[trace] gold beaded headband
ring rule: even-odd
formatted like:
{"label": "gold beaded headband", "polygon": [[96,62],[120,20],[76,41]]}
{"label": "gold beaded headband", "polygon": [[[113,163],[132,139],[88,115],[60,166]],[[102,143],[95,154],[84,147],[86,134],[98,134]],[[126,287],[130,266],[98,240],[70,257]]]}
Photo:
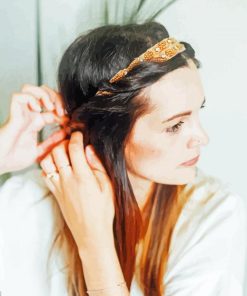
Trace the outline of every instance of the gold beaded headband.
{"label": "gold beaded headband", "polygon": [[[132,70],[135,67],[143,62],[164,62],[170,59],[175,56],[179,53],[183,52],[186,48],[185,47],[182,43],[179,43],[176,39],[172,37],[168,37],[155,44],[154,46],[150,48],[145,52],[131,62],[128,67],[121,70],[110,79],[110,83],[113,83],[121,79],[128,74],[128,72]],[[96,95],[103,95],[112,94],[112,92],[106,91],[97,91]]]}

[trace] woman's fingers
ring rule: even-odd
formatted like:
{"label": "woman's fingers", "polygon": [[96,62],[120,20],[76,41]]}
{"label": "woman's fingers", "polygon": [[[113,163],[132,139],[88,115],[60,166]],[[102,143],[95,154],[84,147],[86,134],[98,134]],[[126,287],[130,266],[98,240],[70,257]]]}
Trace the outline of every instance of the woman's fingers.
{"label": "woman's fingers", "polygon": [[45,85],[42,85],[41,88],[45,90],[49,95],[51,99],[55,105],[56,110],[58,115],[60,116],[64,116],[65,114],[65,107],[63,102],[62,97],[59,93]]}
{"label": "woman's fingers", "polygon": [[26,84],[22,87],[21,92],[24,93],[33,95],[36,99],[41,100],[41,101],[45,107],[48,111],[52,111],[56,108],[55,107],[52,100],[46,90],[43,89],[37,86]]}
{"label": "woman's fingers", "polygon": [[83,135],[80,131],[76,131],[71,134],[71,136],[68,147],[69,151],[69,155],[73,169],[74,173],[78,176],[82,176],[86,178],[92,176],[93,174],[87,162],[85,155],[83,141]]}
{"label": "woman's fingers", "polygon": [[78,131],[71,133],[71,138],[69,144],[69,155],[73,169],[74,173],[79,176],[83,176],[85,179],[93,177],[98,184],[101,190],[104,190],[109,182],[109,178],[105,169],[95,152],[92,145],[87,145],[84,151],[83,138],[83,134]]}
{"label": "woman's fingers", "polygon": [[53,149],[51,153],[58,171],[60,176],[63,181],[69,176],[71,176],[72,170],[71,164],[68,153],[68,144],[69,140],[64,140],[54,148]]}
{"label": "woman's fingers", "polygon": [[65,130],[60,130],[55,132],[42,142],[38,144],[37,149],[37,162],[44,158],[47,153],[51,152],[52,149],[60,142],[65,139],[67,134],[66,134]]}
{"label": "woman's fingers", "polygon": [[[83,134],[78,131],[71,133],[71,140],[63,140],[58,144],[57,144],[60,139],[66,134],[59,133],[55,133],[46,140],[41,144],[39,146],[39,155],[43,154],[50,150],[52,157],[47,158],[47,156],[43,159],[46,159],[41,161],[44,171],[54,171],[54,167],[58,171],[62,181],[66,181],[66,178],[73,173],[82,180],[88,180],[93,177],[96,181],[101,189],[102,190],[105,188],[104,183],[108,184],[109,179],[104,167],[93,150],[90,158],[90,150],[93,147],[86,147],[87,151],[87,158],[84,151],[83,140]],[[49,164],[52,161],[54,161],[54,165]],[[47,166],[46,161],[48,164]]]}
{"label": "woman's fingers", "polygon": [[25,84],[22,88],[22,92],[24,93],[31,94],[38,99],[42,100],[41,101],[48,111],[52,111],[55,109],[58,116],[64,116],[65,114],[65,107],[62,98],[61,94],[52,89],[45,85],[39,86],[41,87],[28,84]]}
{"label": "woman's fingers", "polygon": [[45,125],[46,124],[57,123],[61,126],[64,125],[66,128],[67,118],[66,120],[65,116],[61,118],[62,117],[58,117],[55,113],[51,112],[44,112],[40,114],[43,119]]}
{"label": "woman's fingers", "polygon": [[42,170],[42,175],[45,179],[45,181],[47,185],[54,195],[56,196],[56,191],[59,190],[60,186],[59,175],[54,175],[57,177],[48,178],[49,174],[57,172],[57,169],[51,154],[48,154],[40,163],[40,165],[43,171]]}
{"label": "woman's fingers", "polygon": [[41,174],[44,179],[45,182],[47,186],[53,194],[55,197],[55,199],[57,195],[56,195],[58,188],[56,187],[59,187],[54,184],[54,180],[56,182],[59,180],[55,180],[54,177],[52,179],[48,178],[44,172],[42,170]]}
{"label": "woman's fingers", "polygon": [[110,181],[109,177],[101,161],[95,152],[95,151],[92,145],[87,145],[85,149],[85,154],[87,158],[89,161],[90,165],[102,191],[105,190],[107,190],[109,181]]}
{"label": "woman's fingers", "polygon": [[58,171],[57,170],[57,168],[55,164],[51,154],[48,154],[40,163],[41,168],[42,168],[46,175],[50,173]]}
{"label": "woman's fingers", "polygon": [[[37,99],[31,95],[27,94],[19,93],[14,93],[12,96],[12,100],[13,106],[11,106],[12,109],[16,107],[18,108],[19,107],[15,105],[17,104],[23,104],[28,106],[35,111],[40,112],[42,111],[39,103]],[[12,111],[14,111],[13,109]]]}
{"label": "woman's fingers", "polygon": [[[19,114],[20,110],[20,104],[24,107],[26,106],[33,111],[39,112],[43,121],[42,121],[40,127],[39,125],[39,129],[43,128],[46,124],[58,123],[61,125],[66,125],[69,120],[68,116],[63,115],[65,116],[60,117],[55,114],[55,113],[50,111],[46,112],[41,112],[42,110],[39,101],[36,97],[31,94],[23,93],[15,93],[12,95],[11,114],[15,117],[16,114]],[[23,116],[26,113],[22,113]]]}

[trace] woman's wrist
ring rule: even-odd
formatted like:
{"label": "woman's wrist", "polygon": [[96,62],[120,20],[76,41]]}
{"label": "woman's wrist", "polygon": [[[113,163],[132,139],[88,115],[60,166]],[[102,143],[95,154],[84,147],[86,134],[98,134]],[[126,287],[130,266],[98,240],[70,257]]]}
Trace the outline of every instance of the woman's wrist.
{"label": "woman's wrist", "polygon": [[4,125],[0,127],[0,144],[1,142],[0,149],[0,175],[2,175],[9,172],[8,171],[7,168],[6,163],[8,163],[8,154],[6,148],[6,144],[8,140],[7,136],[9,132],[6,124],[4,124]]}
{"label": "woman's wrist", "polygon": [[15,168],[14,170],[16,164],[13,159],[14,159],[14,152],[13,154],[14,149],[11,149],[14,147],[15,143],[15,139],[14,135],[16,131],[15,130],[13,126],[8,122],[10,121],[6,121],[0,128],[0,144],[1,142],[0,149],[0,175],[4,174],[9,173],[16,171]]}
{"label": "woman's wrist", "polygon": [[[83,267],[84,275],[88,291],[89,290],[99,289],[103,289],[106,287],[110,287],[118,284],[119,283],[124,282],[124,278],[119,261],[115,247],[114,241],[111,238],[107,241],[98,241],[87,246],[87,248],[83,247],[84,248],[79,249],[79,253]],[[107,295],[111,295],[109,290]]]}

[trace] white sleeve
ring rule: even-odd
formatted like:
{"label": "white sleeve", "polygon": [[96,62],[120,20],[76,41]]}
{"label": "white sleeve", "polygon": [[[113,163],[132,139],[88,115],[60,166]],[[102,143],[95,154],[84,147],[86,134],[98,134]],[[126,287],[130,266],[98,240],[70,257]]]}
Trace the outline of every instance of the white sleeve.
{"label": "white sleeve", "polygon": [[56,214],[56,209],[54,206],[54,200],[50,197],[44,198],[49,192],[40,174],[40,169],[35,169],[24,174],[16,175],[9,178],[0,188],[0,286],[0,290],[3,296],[14,296],[18,295],[33,296],[50,296],[67,295],[65,285],[65,275],[61,273],[56,273],[57,267],[51,270],[46,269],[49,251],[56,234],[56,230],[54,217]]}
{"label": "white sleeve", "polygon": [[166,286],[166,291],[165,296],[244,296],[244,282],[246,258],[246,244],[247,238],[246,233],[247,219],[246,217],[247,213],[245,203],[241,196],[224,191],[220,191],[207,199],[202,199],[201,204],[198,200],[188,205],[178,222],[172,242],[171,253],[168,260],[168,266],[167,273],[164,278],[164,283]]}

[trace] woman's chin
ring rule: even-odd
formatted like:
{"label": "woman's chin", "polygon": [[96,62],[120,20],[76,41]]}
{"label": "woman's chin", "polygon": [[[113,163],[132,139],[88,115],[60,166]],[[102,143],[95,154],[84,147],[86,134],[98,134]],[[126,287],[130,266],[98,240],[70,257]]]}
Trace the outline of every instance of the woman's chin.
{"label": "woman's chin", "polygon": [[182,182],[181,185],[184,184],[190,183],[193,182],[197,174],[197,166],[195,165],[193,166],[186,166],[182,167],[182,171],[180,171],[181,175]]}
{"label": "woman's chin", "polygon": [[166,184],[175,185],[185,185],[189,183],[193,182],[197,174],[197,167],[195,166],[189,166],[185,167],[179,167],[177,171],[175,173],[173,180],[170,180],[169,183],[167,181]]}

